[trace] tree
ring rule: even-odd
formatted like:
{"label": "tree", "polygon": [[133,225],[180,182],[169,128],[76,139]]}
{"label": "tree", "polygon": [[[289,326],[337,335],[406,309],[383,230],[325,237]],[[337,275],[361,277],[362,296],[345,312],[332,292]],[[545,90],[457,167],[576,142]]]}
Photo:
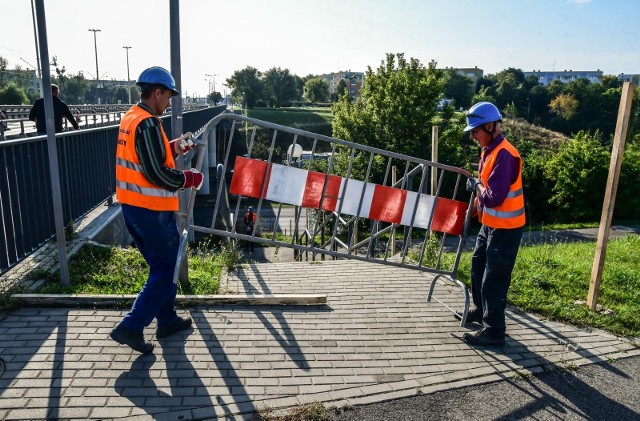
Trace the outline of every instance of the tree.
{"label": "tree", "polygon": [[0,57],[0,88],[4,88],[8,83],[8,77],[7,73],[8,61],[7,59],[1,56]]}
{"label": "tree", "polygon": [[571,120],[575,115],[579,105],[579,103],[573,95],[569,94],[561,94],[554,98],[549,105],[550,109],[561,117],[566,120]]}
{"label": "tree", "polygon": [[210,102],[214,104],[218,104],[221,100],[222,102],[222,94],[219,92],[213,92],[207,96],[207,98]]}
{"label": "tree", "polygon": [[0,89],[0,104],[13,105],[21,105],[28,104],[28,99],[23,89],[19,88],[15,83],[11,82],[2,89]]}
{"label": "tree", "polygon": [[295,78],[288,69],[274,68],[269,69],[264,75],[263,88],[263,98],[266,104],[272,107],[280,108],[283,104],[297,99],[298,95],[297,82]]}
{"label": "tree", "polygon": [[226,80],[226,84],[232,89],[232,97],[235,102],[245,103],[247,107],[252,108],[254,107],[258,99],[262,98],[263,84],[261,80],[261,73],[256,69],[248,65],[246,68],[238,71],[235,71],[231,77]]}
{"label": "tree", "polygon": [[452,70],[445,71],[445,79],[443,89],[444,94],[446,98],[450,98],[454,100],[456,106],[466,109],[470,107],[473,93],[473,83],[471,79]]}
{"label": "tree", "polygon": [[[62,92],[63,97],[67,99],[69,103],[76,104],[87,103],[86,96],[89,89],[89,83],[87,79],[85,79],[83,72],[80,72],[76,75],[72,75],[67,78],[64,89]],[[128,93],[126,101],[128,102]]]}
{"label": "tree", "polygon": [[329,98],[329,86],[326,81],[321,79],[314,78],[309,80],[305,83],[304,92],[304,98],[309,102],[313,103],[322,102],[326,102]]}
{"label": "tree", "polygon": [[483,85],[473,97],[472,102],[474,104],[480,102],[490,102],[496,105],[496,101],[495,97],[490,94],[489,89],[493,89],[491,88],[485,88]]}
{"label": "tree", "polygon": [[348,95],[348,88],[345,80],[341,78],[337,86],[335,96],[335,100],[332,96],[332,101],[334,102],[338,100],[338,98],[344,95]]}
{"label": "tree", "polygon": [[365,78],[366,82],[360,92],[361,96],[352,103],[348,95],[343,95],[333,106],[333,136],[339,138],[404,154],[426,158],[430,156],[431,144],[431,125],[437,113],[436,108],[437,102],[441,95],[444,81],[442,71],[436,69],[436,63],[432,61],[426,69],[418,60],[413,58],[406,60],[403,54],[388,54],[375,73],[369,66]]}

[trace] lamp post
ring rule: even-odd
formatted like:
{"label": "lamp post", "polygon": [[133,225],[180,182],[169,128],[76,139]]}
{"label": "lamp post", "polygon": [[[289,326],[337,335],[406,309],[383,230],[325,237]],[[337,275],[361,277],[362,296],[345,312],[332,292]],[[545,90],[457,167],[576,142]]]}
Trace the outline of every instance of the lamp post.
{"label": "lamp post", "polygon": [[[133,47],[127,46],[123,46],[122,48],[126,49],[126,53],[127,71],[127,81],[130,82],[129,63],[129,50]],[[127,86],[129,104],[131,104],[131,87]]]}
{"label": "lamp post", "polygon": [[129,64],[129,49],[133,48],[129,46],[123,46],[122,48],[126,49],[127,69],[127,81],[130,81]]}
{"label": "lamp post", "polygon": [[98,98],[98,104],[100,104],[99,87],[99,77],[98,62],[97,47],[96,32],[101,32],[101,30],[99,29],[89,29],[87,30],[93,32],[94,38],[95,59],[96,63],[96,90]]}
{"label": "lamp post", "polygon": [[[205,76],[211,77],[210,82],[211,84],[211,80],[212,78],[213,84],[213,93],[215,93],[216,92],[215,87],[215,76],[220,76],[217,74],[205,74]],[[211,85],[210,88],[211,90]]]}

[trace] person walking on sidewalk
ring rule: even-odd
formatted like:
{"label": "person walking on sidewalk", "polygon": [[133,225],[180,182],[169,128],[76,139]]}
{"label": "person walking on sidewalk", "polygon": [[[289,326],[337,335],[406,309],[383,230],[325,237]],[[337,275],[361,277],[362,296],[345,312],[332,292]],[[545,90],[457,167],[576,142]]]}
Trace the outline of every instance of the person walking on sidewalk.
{"label": "person walking on sidewalk", "polygon": [[470,133],[470,138],[478,142],[482,149],[479,167],[479,178],[468,178],[466,189],[477,194],[473,207],[481,224],[472,257],[471,272],[472,296],[475,308],[467,314],[467,321],[483,324],[483,328],[476,332],[463,334],[463,340],[472,345],[487,346],[504,346],[506,326],[505,319],[506,298],[525,223],[525,215],[522,176],[522,160],[517,150],[501,133],[501,114],[494,104],[487,102],[480,102],[471,107],[466,116],[467,125],[463,131]]}
{"label": "person walking on sidewalk", "polygon": [[183,171],[175,169],[174,157],[195,147],[189,132],[177,139],[169,141],[157,116],[161,115],[169,105],[171,97],[178,94],[173,76],[162,67],[151,67],[141,73],[136,83],[141,89],[141,101],[129,109],[122,118],[119,130],[116,154],[116,197],[121,204],[125,224],[135,243],[149,266],[149,275],[130,311],[110,334],[111,338],[120,344],[124,344],[141,353],[151,353],[154,346],[144,340],[143,331],[155,317],[157,321],[156,338],[162,338],[191,327],[192,319],[179,317],[175,311],[176,285],[172,282],[180,242],[175,213],[179,209],[178,190],[192,188],[199,189],[203,182],[203,175],[195,169]]}
{"label": "person walking on sidewalk", "polygon": [[[59,133],[64,131],[63,124],[63,119],[66,118],[71,124],[75,130],[79,130],[79,126],[77,122],[66,103],[59,99],[60,90],[58,86],[54,84],[51,84],[54,118],[55,133]],[[39,98],[34,103],[29,114],[29,120],[36,122],[36,130],[38,135],[47,134],[44,98]]]}
{"label": "person walking on sidewalk", "polygon": [[[252,235],[257,217],[253,211],[253,207],[249,206],[247,211],[244,217],[245,231],[245,235]],[[245,251],[249,251],[253,252],[254,248],[254,242],[246,240],[245,243]]]}

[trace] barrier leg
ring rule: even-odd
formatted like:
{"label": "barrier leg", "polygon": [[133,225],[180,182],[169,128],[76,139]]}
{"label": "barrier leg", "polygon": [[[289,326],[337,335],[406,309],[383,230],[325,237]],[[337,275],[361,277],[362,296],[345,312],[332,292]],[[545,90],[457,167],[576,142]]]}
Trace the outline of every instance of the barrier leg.
{"label": "barrier leg", "polygon": [[[467,316],[470,302],[468,289],[465,284],[456,278],[449,276],[440,274],[435,276],[431,282],[427,299],[428,303],[433,299],[438,302],[444,306],[449,310],[454,313],[455,316],[461,320],[460,326],[464,326]],[[454,283],[460,287],[463,293],[464,297],[464,306],[463,313],[459,314],[455,309],[453,309],[433,295],[434,290],[436,282],[440,277],[447,279]]]}
{"label": "barrier leg", "polygon": [[178,251],[178,255],[176,259],[176,263],[174,271],[173,280],[173,284],[177,284],[181,270],[181,266],[183,261],[186,257],[186,253],[188,240],[188,230],[184,229],[180,237],[180,243]]}

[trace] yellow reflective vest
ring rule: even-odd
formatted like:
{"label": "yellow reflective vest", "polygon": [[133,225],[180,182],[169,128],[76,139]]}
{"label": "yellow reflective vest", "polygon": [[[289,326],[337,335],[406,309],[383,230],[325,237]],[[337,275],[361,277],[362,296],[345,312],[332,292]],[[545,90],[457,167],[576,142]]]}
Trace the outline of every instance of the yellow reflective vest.
{"label": "yellow reflective vest", "polygon": [[[157,118],[139,106],[133,106],[125,114],[120,123],[116,153],[116,199],[121,203],[157,211],[179,211],[178,193],[169,191],[154,184],[145,177],[142,171],[142,167],[135,149],[136,129],[142,120],[150,117]],[[168,139],[161,126],[162,137],[166,153],[164,165],[170,168],[176,168]]]}
{"label": "yellow reflective vest", "polygon": [[509,229],[518,228],[524,226],[526,222],[522,178],[522,160],[517,150],[505,139],[497,147],[490,152],[484,161],[480,175],[480,179],[483,185],[487,187],[488,179],[493,170],[498,154],[502,149],[506,149],[512,156],[519,158],[520,165],[516,181],[510,185],[509,191],[503,203],[495,207],[479,209],[478,218],[482,224],[492,228],[505,228]]}

